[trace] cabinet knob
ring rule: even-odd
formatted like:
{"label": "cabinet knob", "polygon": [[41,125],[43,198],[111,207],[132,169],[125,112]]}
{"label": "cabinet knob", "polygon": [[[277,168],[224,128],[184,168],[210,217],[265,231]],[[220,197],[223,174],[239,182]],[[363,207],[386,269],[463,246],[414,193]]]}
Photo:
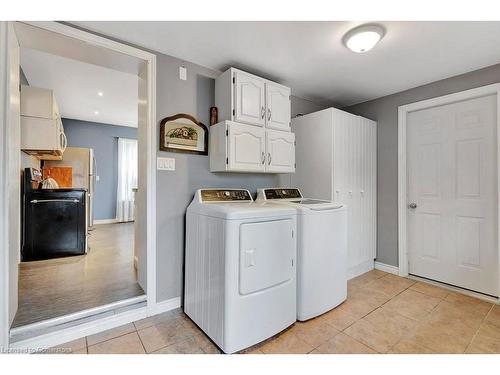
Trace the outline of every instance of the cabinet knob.
{"label": "cabinet knob", "polygon": [[272,110],[268,109],[268,121],[272,120],[271,119],[271,111]]}
{"label": "cabinet knob", "polygon": [[271,159],[272,161],[271,153],[268,153],[268,165],[271,165]]}
{"label": "cabinet knob", "polygon": [[411,209],[415,209],[417,208],[417,204],[415,203],[410,203],[408,207]]}
{"label": "cabinet knob", "polygon": [[262,165],[266,164],[265,163],[265,154],[266,153],[262,152],[261,161]]}
{"label": "cabinet knob", "polygon": [[261,119],[264,119],[265,117],[265,109],[263,105],[261,108]]}

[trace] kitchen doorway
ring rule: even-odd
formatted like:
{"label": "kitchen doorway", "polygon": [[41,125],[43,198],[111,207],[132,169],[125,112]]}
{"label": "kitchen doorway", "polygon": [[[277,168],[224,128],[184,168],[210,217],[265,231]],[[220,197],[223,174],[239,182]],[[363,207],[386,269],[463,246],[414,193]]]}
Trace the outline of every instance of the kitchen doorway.
{"label": "kitchen doorway", "polygon": [[[155,59],[154,55],[98,37],[65,25],[51,22],[33,23],[11,22],[8,29],[17,37],[19,47],[40,51],[62,58],[70,59],[105,69],[136,76],[136,108],[137,128],[135,161],[137,166],[135,180],[128,178],[130,192],[120,195],[116,178],[115,195],[121,199],[115,198],[113,204],[121,219],[107,222],[103,219],[93,220],[92,208],[95,214],[96,204],[83,206],[81,216],[85,233],[91,233],[85,240],[89,253],[66,257],[51,257],[26,266],[21,263],[21,251],[9,252],[13,266],[8,270],[13,281],[17,275],[19,281],[8,283],[9,307],[10,342],[22,346],[22,341],[34,336],[45,334],[48,328],[51,333],[50,343],[56,340],[54,333],[59,325],[71,335],[69,323],[108,313],[119,319],[122,312],[134,309],[127,319],[136,319],[153,313],[155,303],[155,226],[154,199],[155,167],[154,92]],[[86,145],[73,144],[64,133],[63,141],[51,150],[57,155],[59,145],[61,150],[82,149],[92,150]],[[23,160],[24,156],[19,156],[19,166],[35,170],[37,165],[30,166],[35,153],[31,153],[29,160]],[[59,169],[51,178],[58,184],[47,186],[60,194],[62,189],[57,185],[62,181]],[[51,197],[43,201],[35,197],[28,202],[47,204],[66,199]],[[9,216],[9,220],[19,219],[22,227],[26,215],[21,206],[18,218]],[[21,150],[23,139],[13,141],[12,147]],[[28,290],[33,292],[26,301],[21,295]],[[114,265],[112,272],[106,266],[111,257]],[[113,319],[107,319],[106,327],[111,327],[115,324]],[[48,170],[55,167],[54,160],[47,163]],[[19,309],[13,295],[19,293]],[[81,214],[76,211],[68,216]],[[89,185],[81,190],[89,191]],[[92,160],[87,166],[92,169]],[[117,148],[120,137],[116,137]],[[49,179],[42,175],[45,183]],[[71,186],[67,190],[78,190]],[[26,78],[20,73],[20,80]],[[118,150],[115,156],[119,158]]]}

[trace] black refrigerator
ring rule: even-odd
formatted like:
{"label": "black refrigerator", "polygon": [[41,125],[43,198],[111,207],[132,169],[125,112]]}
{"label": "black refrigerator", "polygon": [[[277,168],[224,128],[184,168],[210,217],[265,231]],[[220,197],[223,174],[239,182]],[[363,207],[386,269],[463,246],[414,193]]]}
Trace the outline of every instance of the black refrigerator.
{"label": "black refrigerator", "polygon": [[85,254],[87,250],[86,196],[86,189],[65,188],[61,189],[39,189],[39,171],[31,168],[26,168],[24,175],[23,200],[23,228],[21,260],[26,261],[38,260],[68,256]]}

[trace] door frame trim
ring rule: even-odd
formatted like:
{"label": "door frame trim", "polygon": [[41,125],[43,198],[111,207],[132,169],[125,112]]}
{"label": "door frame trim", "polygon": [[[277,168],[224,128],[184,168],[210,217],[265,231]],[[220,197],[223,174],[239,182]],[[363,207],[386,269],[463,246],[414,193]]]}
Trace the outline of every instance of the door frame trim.
{"label": "door frame trim", "polygon": [[[497,95],[497,135],[496,139],[497,155],[497,246],[499,250],[498,265],[500,271],[500,173],[500,83],[496,83],[489,85],[480,87],[404,105],[398,107],[398,267],[400,276],[407,277],[409,266],[407,236],[408,231],[407,224],[407,140],[407,116],[411,112],[444,105],[466,100],[492,95]],[[500,292],[500,273],[498,283]]]}
{"label": "door frame trim", "polygon": [[[154,315],[158,313],[156,286],[156,147],[157,143],[156,112],[156,55],[152,53],[67,25],[53,21],[23,21],[23,23],[49,31],[86,42],[91,45],[119,52],[142,60],[146,63],[147,71],[147,118],[146,122],[147,136],[147,150],[146,158],[147,162],[146,195],[146,218],[145,235],[147,242],[147,261],[146,268],[147,288],[146,293],[147,297],[146,316]],[[8,322],[3,316],[4,311],[0,311],[0,347],[9,347],[9,329]],[[9,272],[1,272],[2,276],[0,280],[0,304],[3,310],[8,309],[8,283],[5,279]],[[0,139],[1,145],[9,140],[3,139],[5,128],[8,124],[6,116],[2,115],[0,119]],[[0,247],[0,270],[8,271],[8,256]],[[0,168],[0,193],[4,190],[6,182],[5,168]],[[6,109],[5,88],[3,84],[0,93],[0,109]],[[13,25],[16,21],[0,22],[1,35],[3,39],[7,34],[5,26]],[[4,198],[6,194],[0,194],[0,213],[5,213],[8,200]],[[113,318],[103,319],[103,328],[110,324],[114,324],[112,320],[120,321],[122,314],[116,314]],[[2,214],[0,218],[0,235],[4,233],[7,224],[6,215]],[[0,83],[6,83],[8,72],[2,67],[0,74]],[[5,147],[0,153],[0,166],[6,166]],[[7,238],[3,235],[0,238],[1,243],[5,245]],[[0,58],[4,58],[7,56],[1,51]],[[78,331],[78,325],[69,330]]]}

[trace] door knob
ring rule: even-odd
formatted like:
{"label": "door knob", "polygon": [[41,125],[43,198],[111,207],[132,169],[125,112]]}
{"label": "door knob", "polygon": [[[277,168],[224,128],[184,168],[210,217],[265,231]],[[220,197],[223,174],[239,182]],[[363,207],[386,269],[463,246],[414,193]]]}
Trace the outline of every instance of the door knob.
{"label": "door knob", "polygon": [[415,203],[410,203],[408,207],[412,209],[416,209],[417,208],[417,204]]}

